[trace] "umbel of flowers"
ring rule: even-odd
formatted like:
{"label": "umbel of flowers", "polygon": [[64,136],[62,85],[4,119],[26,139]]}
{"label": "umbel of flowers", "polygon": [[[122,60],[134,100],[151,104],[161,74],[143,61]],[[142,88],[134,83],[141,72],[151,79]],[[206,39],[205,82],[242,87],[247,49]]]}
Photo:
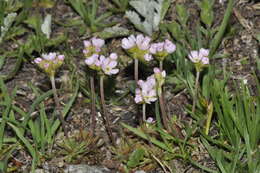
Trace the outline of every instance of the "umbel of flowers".
{"label": "umbel of flowers", "polygon": [[85,58],[85,62],[89,67],[90,68],[99,72],[101,72],[107,75],[111,75],[116,74],[119,72],[119,69],[114,68],[118,65],[117,59],[118,57],[116,53],[112,53],[107,57],[101,54],[101,49],[105,42],[103,39],[95,38],[95,37],[88,41],[84,41],[84,47],[85,47],[83,51]]}
{"label": "umbel of flowers", "polygon": [[135,37],[134,35],[130,35],[128,38],[124,38],[122,41],[122,46],[130,55],[133,58],[143,62],[150,61],[153,59],[152,56],[149,51],[151,38],[147,36],[142,36],[144,35],[140,34]]}
{"label": "umbel of flowers", "polygon": [[55,71],[63,64],[64,59],[64,55],[53,52],[52,52],[48,54],[42,54],[42,56],[35,59],[34,62],[44,71],[50,76],[54,76],[55,75]]}
{"label": "umbel of flowers", "polygon": [[143,80],[138,80],[138,86],[135,91],[135,102],[138,104],[142,104],[143,106],[143,121],[147,120],[146,119],[145,110],[145,105],[147,104],[151,104],[151,102],[154,102],[159,98],[157,97],[161,98],[162,86],[164,83],[166,75],[166,72],[164,71],[160,71],[160,69],[158,68],[154,68],[154,74],[148,77],[145,81]]}
{"label": "umbel of flowers", "polygon": [[150,49],[149,49],[151,54],[160,62],[160,68],[162,71],[162,63],[165,58],[165,57],[174,52],[175,52],[176,48],[176,45],[171,42],[171,41],[167,39],[163,42],[160,42],[151,44]]}
{"label": "umbel of flowers", "polygon": [[209,57],[208,59],[209,54],[209,50],[207,49],[201,48],[201,49],[197,51],[195,50],[191,51],[189,55],[188,56],[191,61],[195,64],[196,71],[202,71],[204,67],[208,65],[209,63]]}
{"label": "umbel of flowers", "polygon": [[35,59],[34,58],[34,63],[36,63],[41,69],[47,73],[50,78],[51,81],[54,98],[56,108],[59,112],[58,113],[58,117],[62,125],[62,127],[66,136],[67,136],[67,132],[66,125],[65,121],[62,115],[62,113],[60,109],[60,105],[56,88],[55,83],[55,73],[62,64],[63,64],[65,56],[64,55],[53,52],[52,52],[48,54],[42,54],[42,56]]}

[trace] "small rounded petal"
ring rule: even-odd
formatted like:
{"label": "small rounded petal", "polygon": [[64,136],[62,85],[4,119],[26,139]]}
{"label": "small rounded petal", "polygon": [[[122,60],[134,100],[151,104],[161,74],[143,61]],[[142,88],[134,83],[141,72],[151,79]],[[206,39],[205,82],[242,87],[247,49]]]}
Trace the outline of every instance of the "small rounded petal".
{"label": "small rounded petal", "polygon": [[56,57],[56,53],[49,53],[48,58],[49,56],[49,60],[54,60]]}
{"label": "small rounded petal", "polygon": [[191,61],[195,63],[198,63],[200,60],[199,52],[197,51],[191,51],[189,55],[188,56]]}
{"label": "small rounded petal", "polygon": [[91,42],[86,40],[83,41],[85,48],[89,48],[87,47],[91,46]]}
{"label": "small rounded petal", "polygon": [[153,69],[154,73],[161,73],[160,69],[156,67]]}
{"label": "small rounded petal", "polygon": [[135,42],[129,39],[125,38],[122,40],[122,47],[125,49],[129,49],[133,47],[134,47],[135,43]]}
{"label": "small rounded petal", "polygon": [[203,57],[207,57],[209,54],[209,50],[207,49],[201,48],[199,51],[199,55]]}
{"label": "small rounded petal", "polygon": [[162,77],[164,77],[165,79],[166,75],[166,71],[164,71],[166,70],[162,71],[161,75],[162,73]]}
{"label": "small rounded petal", "polygon": [[97,54],[93,54],[93,55],[87,58],[86,57],[85,63],[88,65],[93,65],[98,58],[98,55]]}
{"label": "small rounded petal", "polygon": [[[108,64],[109,69],[110,68],[113,68],[117,66],[117,61],[110,61]],[[108,60],[109,60],[109,59],[108,58]]]}
{"label": "small rounded petal", "polygon": [[209,64],[209,58],[205,57],[204,56],[201,60],[202,64],[207,65]]}
{"label": "small rounded petal", "polygon": [[147,36],[144,38],[143,39],[141,43],[137,43],[138,47],[142,50],[146,50],[149,49],[150,45],[151,38]]}
{"label": "small rounded petal", "polygon": [[93,40],[91,40],[93,45],[96,47],[100,48],[104,45],[105,41],[103,39],[95,38],[95,37],[91,39]]}
{"label": "small rounded petal", "polygon": [[156,54],[157,50],[157,44],[155,42],[153,45],[152,43],[149,50],[151,54]]}
{"label": "small rounded petal", "polygon": [[148,117],[150,118],[147,118],[146,122],[150,124],[155,122],[153,118],[152,117]]}
{"label": "small rounded petal", "polygon": [[165,49],[167,53],[173,53],[176,49],[176,45],[171,42],[171,41],[167,39],[166,41],[165,39],[164,48]]}
{"label": "small rounded petal", "polygon": [[116,53],[111,53],[109,57],[113,60],[116,60],[118,57]]}
{"label": "small rounded petal", "polygon": [[141,88],[144,83],[144,81],[142,80],[138,80],[137,84],[138,84]]}
{"label": "small rounded petal", "polygon": [[106,60],[105,56],[101,55],[99,58],[99,60],[103,65],[105,58]]}
{"label": "small rounded petal", "polygon": [[65,56],[63,55],[58,55],[58,59],[62,61],[64,60]]}
{"label": "small rounded petal", "polygon": [[144,39],[144,36],[142,34],[138,34],[140,35],[137,35],[136,39],[136,43],[138,46],[141,45]]}
{"label": "small rounded petal", "polygon": [[119,69],[113,69],[109,72],[112,74],[117,74],[119,71]]}
{"label": "small rounded petal", "polygon": [[41,58],[37,58],[33,61],[37,64],[39,63],[43,60]]}
{"label": "small rounded petal", "polygon": [[102,64],[100,60],[96,59],[94,63],[96,65],[94,66],[100,67]]}
{"label": "small rounded petal", "polygon": [[157,44],[157,51],[161,52],[162,51],[164,50],[164,42],[160,42],[158,43]]}
{"label": "small rounded petal", "polygon": [[147,53],[147,54],[144,55],[144,59],[147,61],[149,61],[153,59],[152,56],[152,55]]}

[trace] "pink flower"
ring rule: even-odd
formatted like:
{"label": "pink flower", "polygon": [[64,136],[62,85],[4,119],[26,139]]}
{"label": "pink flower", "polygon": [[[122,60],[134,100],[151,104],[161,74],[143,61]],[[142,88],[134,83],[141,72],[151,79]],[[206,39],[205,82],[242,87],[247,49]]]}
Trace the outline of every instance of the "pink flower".
{"label": "pink flower", "polygon": [[166,41],[165,39],[164,45],[164,49],[165,49],[167,53],[173,53],[176,49],[176,45],[171,42],[171,41],[167,39]]}
{"label": "pink flower", "polygon": [[91,46],[91,42],[86,40],[84,40],[83,43],[84,43],[84,47],[87,48]]}
{"label": "pink flower", "polygon": [[157,100],[157,96],[155,86],[156,88],[156,82],[154,76],[154,75],[147,77],[146,81],[140,80],[138,82],[139,88],[136,89],[136,93],[135,100],[136,103],[145,103],[149,104]]}
{"label": "pink flower", "polygon": [[97,54],[93,54],[93,55],[87,58],[86,57],[85,63],[90,66],[95,64],[95,63],[98,59],[99,56]]}
{"label": "pink flower", "polygon": [[37,64],[39,63],[43,60],[41,58],[37,58],[33,61]]}
{"label": "pink flower", "polygon": [[109,57],[110,58],[114,60],[117,60],[118,57],[116,53],[111,53]]}
{"label": "pink flower", "polygon": [[115,53],[111,53],[109,57],[107,58],[104,57],[103,59],[103,56],[101,60],[102,64],[101,62],[101,67],[104,73],[108,75],[110,75],[117,74],[119,71],[119,69],[114,68],[117,66],[118,62],[116,61],[117,57],[117,54]]}
{"label": "pink flower", "polygon": [[174,45],[170,40],[167,39],[163,42],[153,43],[150,48],[150,50],[149,48],[150,53],[154,54],[163,52],[167,52],[168,54],[173,53],[176,49],[175,43]]}
{"label": "pink flower", "polygon": [[134,35],[130,35],[128,38],[124,38],[122,41],[122,47],[125,49],[129,49],[135,46],[136,42],[135,44],[136,40],[136,39]]}
{"label": "pink flower", "polygon": [[141,93],[141,90],[138,88],[136,88],[135,93],[136,94],[135,99],[134,99],[136,103],[140,103],[144,101],[143,100]]}
{"label": "pink flower", "polygon": [[204,57],[208,57],[209,53],[209,50],[207,49],[201,48],[199,51],[200,56]]}
{"label": "pink flower", "polygon": [[62,61],[64,60],[65,56],[63,55],[58,55],[58,59]]}
{"label": "pink flower", "polygon": [[136,45],[137,45],[139,49],[144,50],[146,50],[150,48],[150,44],[151,38],[147,36],[145,38],[144,36],[140,34],[140,36],[139,34],[136,38]]}
{"label": "pink flower", "polygon": [[209,58],[207,57],[203,57],[201,60],[202,64],[207,65],[209,64]]}
{"label": "pink flower", "polygon": [[42,57],[43,59],[51,61],[55,59],[56,55],[56,53],[52,53],[52,52],[48,54],[42,54]]}
{"label": "pink flower", "polygon": [[209,50],[207,49],[202,48],[198,51],[191,51],[189,55],[188,56],[190,60],[194,63],[200,63],[204,65],[205,65],[209,64],[209,60],[208,56],[209,54]]}
{"label": "pink flower", "polygon": [[147,118],[146,122],[150,124],[155,123],[155,121],[152,117],[148,117],[150,118]]}
{"label": "pink flower", "polygon": [[191,51],[189,55],[188,56],[190,60],[194,63],[199,63],[201,59],[201,56],[199,55],[199,51]]}
{"label": "pink flower", "polygon": [[100,38],[93,37],[91,40],[94,47],[99,48],[100,48],[104,45],[105,41],[102,39],[98,39]]}
{"label": "pink flower", "polygon": [[155,74],[155,75],[159,75],[164,78],[166,77],[166,73],[165,70],[161,71],[160,69],[156,67],[156,68],[153,69],[153,70]]}

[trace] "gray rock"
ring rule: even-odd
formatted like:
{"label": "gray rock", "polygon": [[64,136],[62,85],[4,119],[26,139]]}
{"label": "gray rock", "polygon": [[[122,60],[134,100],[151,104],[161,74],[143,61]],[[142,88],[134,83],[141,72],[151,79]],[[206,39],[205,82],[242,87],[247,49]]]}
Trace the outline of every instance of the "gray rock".
{"label": "gray rock", "polygon": [[66,169],[63,171],[66,173],[111,173],[111,171],[110,170],[106,168],[102,168],[94,166],[84,165],[85,164],[80,164],[78,165],[68,165]]}

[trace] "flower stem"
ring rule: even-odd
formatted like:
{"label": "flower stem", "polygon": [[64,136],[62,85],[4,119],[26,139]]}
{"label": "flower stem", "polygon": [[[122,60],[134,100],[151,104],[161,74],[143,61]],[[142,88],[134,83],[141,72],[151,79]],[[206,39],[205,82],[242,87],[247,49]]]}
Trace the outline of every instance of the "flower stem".
{"label": "flower stem", "polygon": [[60,120],[62,127],[64,131],[65,136],[68,137],[68,133],[66,127],[66,123],[62,115],[62,111],[61,110],[59,101],[57,93],[57,89],[56,88],[54,75],[51,75],[50,79],[51,81],[52,88],[54,96],[55,106],[56,104],[56,109],[58,113],[58,119]]}
{"label": "flower stem", "polygon": [[134,60],[134,76],[136,84],[137,86],[138,78],[138,60],[136,57]]}
{"label": "flower stem", "polygon": [[197,98],[199,83],[200,71],[197,71],[196,75],[195,88],[194,98],[193,98],[192,113],[196,112],[195,111],[195,109],[197,102]]}
{"label": "flower stem", "polygon": [[159,65],[161,72],[163,69],[163,61],[159,61]]}
{"label": "flower stem", "polygon": [[101,103],[103,111],[103,118],[106,130],[107,130],[108,134],[109,137],[113,145],[115,145],[115,141],[113,135],[112,136],[112,131],[109,119],[106,108],[104,94],[104,77],[102,74],[100,77],[100,91]]}
{"label": "flower stem", "polygon": [[168,125],[168,119],[165,107],[163,96],[162,92],[160,96],[159,94],[159,102],[161,111],[163,124],[166,129],[169,130]]}
{"label": "flower stem", "polygon": [[93,135],[95,131],[96,121],[96,114],[95,99],[95,88],[94,75],[92,75],[91,77],[90,75],[90,80],[91,96],[91,132]]}
{"label": "flower stem", "polygon": [[142,104],[143,118],[143,122],[147,121],[146,120],[146,104],[144,104],[146,103]]}

